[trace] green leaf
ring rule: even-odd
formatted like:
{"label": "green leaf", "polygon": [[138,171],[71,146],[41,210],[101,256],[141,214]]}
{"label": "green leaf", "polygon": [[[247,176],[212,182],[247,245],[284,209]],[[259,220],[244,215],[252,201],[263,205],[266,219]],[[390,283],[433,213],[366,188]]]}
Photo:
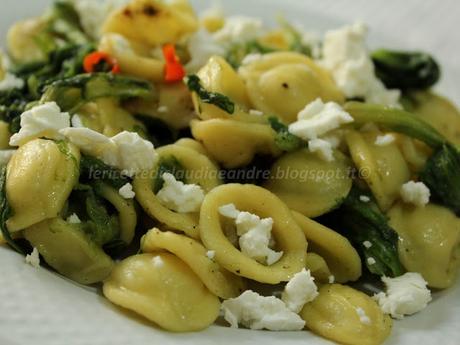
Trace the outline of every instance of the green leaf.
{"label": "green leaf", "polygon": [[196,75],[191,75],[186,78],[186,84],[190,91],[194,92],[198,95],[202,102],[214,105],[218,107],[226,112],[230,114],[234,114],[235,110],[235,105],[233,101],[232,101],[226,96],[222,94],[214,92],[210,92],[205,89],[201,84],[200,78]]}
{"label": "green leaf", "polygon": [[431,87],[437,83],[440,78],[441,72],[439,65],[431,55],[421,52],[416,52],[394,51],[382,49],[372,52],[372,58],[375,66],[377,77],[389,88],[395,88],[403,90],[409,90],[426,89]]}
{"label": "green leaf", "polygon": [[278,147],[280,149],[287,152],[294,151],[302,147],[306,147],[306,143],[300,138],[292,134],[288,131],[288,127],[284,124],[276,117],[269,117],[269,123],[273,130],[277,133],[275,139],[275,143]]}
{"label": "green leaf", "polygon": [[106,164],[100,160],[96,158],[86,155],[82,155],[80,162],[80,176],[85,180],[91,181],[97,180],[102,181],[106,183],[114,188],[119,189],[131,181],[129,179],[122,175],[121,171],[117,169]]}

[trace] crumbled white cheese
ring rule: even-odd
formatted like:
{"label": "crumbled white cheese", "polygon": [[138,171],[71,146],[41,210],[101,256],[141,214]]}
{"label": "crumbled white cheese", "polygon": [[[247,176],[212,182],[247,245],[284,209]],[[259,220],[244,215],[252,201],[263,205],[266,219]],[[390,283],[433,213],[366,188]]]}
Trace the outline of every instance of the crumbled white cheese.
{"label": "crumbled white cheese", "polygon": [[88,155],[93,156],[103,161],[104,163],[122,170],[123,174],[131,177],[139,172],[153,168],[158,156],[152,143],[142,138],[136,133],[124,131],[111,138],[106,137],[106,136],[88,128],[69,128],[60,129],[60,133],[68,139],[74,144],[79,147],[82,152]]}
{"label": "crumbled white cheese", "polygon": [[340,127],[341,125],[350,123],[354,121],[354,119],[336,103],[332,102],[323,103],[321,99],[319,98],[306,106],[298,115],[298,121],[295,122],[289,125],[289,132],[305,140],[311,140],[316,139],[325,134]]}
{"label": "crumbled white cheese", "polygon": [[399,106],[400,90],[387,90],[381,81],[376,77],[373,63],[366,46],[367,27],[361,23],[356,24],[335,30],[328,31],[325,36],[323,44],[322,54],[323,58],[321,62],[323,66],[331,72],[336,83],[348,99],[349,98],[364,97],[367,102],[393,106]]}
{"label": "crumbled white cheese", "polygon": [[130,184],[132,183],[127,183],[119,189],[119,195],[123,197],[125,199],[133,199],[136,195],[134,191],[133,190],[133,186]]}
{"label": "crumbled white cheese", "polygon": [[370,325],[372,323],[370,318],[367,315],[363,308],[357,307],[356,310],[357,313],[361,323],[366,325]]}
{"label": "crumbled white cheese", "polygon": [[302,330],[305,325],[305,321],[300,318],[300,316],[288,309],[283,301],[273,296],[266,297],[262,296],[255,292],[248,290],[236,298],[228,299],[222,303],[222,308],[225,320],[230,323],[232,328],[238,328],[239,323],[248,328],[256,330],[265,329],[273,331],[293,331]]}
{"label": "crumbled white cheese", "polygon": [[0,150],[0,167],[5,165],[8,164],[8,163],[13,155],[16,151],[17,150]]}
{"label": "crumbled white cheese", "polygon": [[243,65],[248,65],[261,60],[263,57],[263,55],[259,53],[253,53],[246,55],[243,59],[241,63]]}
{"label": "crumbled white cheese", "polygon": [[209,250],[208,252],[207,250],[206,256],[211,260],[213,260],[215,257],[215,251],[211,250]]}
{"label": "crumbled white cheese", "polygon": [[266,263],[267,265],[271,265],[278,261],[282,256],[284,252],[277,252],[270,248],[270,246],[272,239],[271,233],[273,224],[273,218],[266,218],[262,219],[258,216],[247,212],[241,212],[235,208],[234,204],[228,204],[220,207],[218,212],[222,215],[230,218],[235,219],[237,234],[239,237],[239,245],[242,253],[251,258],[252,258],[261,263]]}
{"label": "crumbled white cheese", "polygon": [[368,265],[374,265],[376,264],[376,260],[372,257],[368,257],[370,258],[367,258],[367,261]]}
{"label": "crumbled white cheese", "polygon": [[402,198],[404,202],[413,204],[419,207],[423,207],[429,203],[430,196],[431,194],[429,189],[423,182],[419,182],[409,181],[401,187],[400,193]]}
{"label": "crumbled white cheese", "polygon": [[386,146],[393,143],[396,139],[394,135],[390,134],[384,134],[386,135],[377,136],[375,141],[375,145],[380,146]]}
{"label": "crumbled white cheese", "polygon": [[29,110],[21,114],[21,120],[20,122],[21,126],[20,131],[12,136],[9,142],[10,146],[19,146],[34,138],[43,137],[51,139],[61,139],[64,137],[58,132],[62,129],[70,126],[70,115],[67,113],[63,113],[59,107],[55,102],[49,102],[44,104],[36,106]]}
{"label": "crumbled white cheese", "polygon": [[210,33],[203,29],[201,29],[192,35],[189,39],[187,45],[191,60],[187,63],[186,67],[187,71],[191,73],[196,72],[205,65],[212,56],[216,55],[221,56],[225,56],[226,52],[225,48],[219,43],[215,41],[214,37]]}
{"label": "crumbled white cheese", "polygon": [[76,128],[80,128],[85,127],[82,121],[80,116],[77,114],[76,114],[72,116],[71,121],[71,126]]}
{"label": "crumbled white cheese", "polygon": [[157,111],[160,113],[166,113],[170,110],[169,109],[168,107],[163,105],[163,106],[158,107]]}
{"label": "crumbled white cheese", "polygon": [[163,267],[164,266],[164,262],[163,259],[159,256],[155,256],[152,260],[154,267],[159,268]]}
{"label": "crumbled white cheese", "polygon": [[35,268],[39,268],[40,266],[40,259],[38,250],[34,246],[32,253],[26,255],[25,260],[26,263],[29,264]]}
{"label": "crumbled white cheese", "polygon": [[369,241],[364,241],[363,244],[364,247],[368,249],[372,247],[372,243]]}
{"label": "crumbled white cheese", "polygon": [[315,153],[323,160],[329,162],[331,162],[335,160],[333,152],[332,146],[328,141],[321,139],[313,139],[308,142],[308,148],[310,152]]}
{"label": "crumbled white cheese", "polygon": [[318,290],[316,285],[314,282],[315,279],[311,276],[310,270],[307,271],[305,268],[300,272],[296,273],[292,278],[286,285],[281,298],[288,308],[294,312],[299,313],[302,309],[305,304],[310,302],[314,300],[318,295]]}
{"label": "crumbled white cheese", "polygon": [[395,278],[382,277],[382,281],[386,284],[386,291],[375,295],[374,298],[379,304],[383,312],[390,315],[394,318],[401,319],[406,315],[411,315],[423,310],[432,299],[430,290],[427,287],[427,283],[419,273],[409,272],[399,277]]}
{"label": "crumbled white cheese", "polygon": [[334,275],[330,275],[328,278],[328,280],[329,284],[333,284],[335,281],[335,277]]}
{"label": "crumbled white cheese", "polygon": [[71,224],[81,224],[81,220],[80,219],[76,213],[74,213],[70,215],[66,220],[66,222],[70,223]]}
{"label": "crumbled white cheese", "polygon": [[263,31],[263,23],[260,18],[256,18],[244,16],[232,16],[227,18],[225,22],[224,27],[213,34],[214,39],[218,42],[226,44],[231,44],[235,42],[246,42],[255,39],[261,35]]}
{"label": "crumbled white cheese", "polygon": [[71,0],[79,16],[81,24],[85,32],[93,38],[96,39],[100,37],[102,32],[102,27],[106,19],[111,12],[121,7],[130,2],[130,0],[105,0],[101,1],[89,0]]}
{"label": "crumbled white cheese", "polygon": [[191,184],[185,184],[181,181],[177,181],[174,175],[169,173],[165,173],[161,176],[164,181],[164,184],[161,190],[156,195],[159,200],[163,205],[176,212],[183,213],[198,212],[204,199],[204,194],[203,190],[199,185]]}
{"label": "crumbled white cheese", "polygon": [[262,111],[257,110],[253,109],[252,108],[249,112],[250,115],[261,116],[263,116],[264,115]]}
{"label": "crumbled white cheese", "polygon": [[0,80],[0,91],[4,91],[14,89],[20,89],[24,87],[24,83],[23,79],[21,79],[10,73],[6,73],[6,74],[2,80]]}
{"label": "crumbled white cheese", "polygon": [[366,203],[370,202],[371,199],[369,199],[371,198],[365,195],[361,195],[359,198],[361,202]]}
{"label": "crumbled white cheese", "polygon": [[144,170],[150,170],[154,165],[157,159],[157,155],[151,142],[140,137],[138,133],[124,131],[111,138],[118,148],[119,161],[117,166],[127,175],[131,177],[137,173]]}

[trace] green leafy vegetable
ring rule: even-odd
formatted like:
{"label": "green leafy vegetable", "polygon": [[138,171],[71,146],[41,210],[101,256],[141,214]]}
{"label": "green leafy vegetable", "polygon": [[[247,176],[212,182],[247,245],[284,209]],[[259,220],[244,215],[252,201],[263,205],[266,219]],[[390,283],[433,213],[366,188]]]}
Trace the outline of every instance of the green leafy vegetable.
{"label": "green leafy vegetable", "polygon": [[99,98],[108,97],[113,97],[123,99],[138,97],[150,97],[152,87],[149,82],[133,78],[106,73],[94,73],[92,74],[82,74],[72,77],[58,80],[47,86],[41,100],[43,102],[55,101],[63,111],[68,111],[73,112],[77,110],[84,104]]}
{"label": "green leafy vegetable", "polygon": [[202,102],[214,105],[218,107],[228,113],[232,115],[235,111],[235,105],[233,101],[232,101],[226,96],[222,94],[208,91],[202,86],[200,78],[196,75],[191,75],[186,78],[186,84],[190,91],[194,92],[198,95]]}
{"label": "green leafy vegetable", "polygon": [[119,189],[129,182],[129,179],[123,176],[119,170],[108,165],[96,158],[90,156],[82,155],[80,162],[80,176],[86,181],[98,180],[102,181],[106,183],[114,188]]}
{"label": "green leafy vegetable", "polygon": [[229,49],[226,56],[226,59],[229,64],[236,69],[241,66],[242,62],[247,55],[252,54],[266,54],[277,51],[269,47],[263,45],[256,40],[252,40],[252,41],[240,43],[234,43]]}
{"label": "green leafy vegetable", "polygon": [[154,182],[153,183],[153,190],[155,194],[159,192],[163,187],[164,181],[162,177],[164,173],[169,173],[175,176],[176,180],[181,181],[185,183],[185,169],[175,156],[171,156],[169,157],[165,157],[160,160]]}
{"label": "green leafy vegetable", "polygon": [[306,144],[302,139],[292,134],[288,130],[288,126],[282,123],[278,118],[274,117],[270,117],[268,120],[272,128],[277,134],[275,138],[275,142],[278,147],[282,150],[288,152],[293,151],[305,146]]}
{"label": "green leafy vegetable", "polygon": [[368,123],[373,123],[387,130],[401,133],[422,141],[434,148],[438,148],[448,141],[434,128],[416,116],[401,109],[386,107],[380,105],[366,104],[358,102],[350,102],[345,105],[344,109],[354,118],[354,125],[360,127]]}
{"label": "green leafy vegetable", "polygon": [[428,186],[434,199],[450,209],[458,215],[460,212],[460,158],[458,150],[447,144],[437,150],[429,159],[420,175],[420,178],[423,183]]}
{"label": "green leafy vegetable", "polygon": [[8,230],[6,225],[6,221],[12,216],[12,210],[8,202],[6,195],[6,166],[2,166],[0,173],[0,227],[2,235],[5,240],[13,249],[22,254],[25,254],[21,247],[17,245],[11,236]]}
{"label": "green leafy vegetable", "polygon": [[[337,212],[339,224],[343,234],[353,243],[362,256],[367,267],[371,273],[381,276],[386,276],[395,277],[403,274],[404,270],[400,262],[397,249],[398,235],[388,224],[387,218],[380,210],[372,198],[372,196],[356,187],[354,187]],[[360,197],[364,195],[370,198],[371,202],[361,202]],[[368,241],[373,245],[368,249],[363,242]],[[376,263],[368,262],[368,259],[375,260]]]}
{"label": "green leafy vegetable", "polygon": [[426,53],[418,52],[390,51],[391,50],[380,49],[371,54],[376,70],[377,77],[389,88],[396,88],[404,90],[411,89],[426,89],[437,83],[440,77],[441,72],[438,64],[433,57]]}
{"label": "green leafy vegetable", "polygon": [[83,221],[81,224],[83,230],[96,245],[102,246],[118,238],[120,231],[118,222],[118,218],[116,214],[110,215],[103,198],[99,197],[97,193],[99,182],[95,182],[91,185],[80,184],[74,189],[77,196],[76,200],[80,205],[84,205],[84,216],[81,217]]}

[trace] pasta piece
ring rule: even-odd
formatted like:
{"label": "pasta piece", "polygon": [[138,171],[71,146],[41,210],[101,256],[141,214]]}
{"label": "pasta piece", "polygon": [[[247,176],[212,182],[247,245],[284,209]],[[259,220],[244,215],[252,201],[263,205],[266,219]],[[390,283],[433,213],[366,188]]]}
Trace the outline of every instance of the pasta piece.
{"label": "pasta piece", "polygon": [[[273,194],[263,188],[253,185],[227,184],[215,188],[206,196],[202,206],[200,217],[200,235],[205,246],[210,250],[215,251],[215,260],[226,269],[236,274],[262,283],[277,284],[283,281],[288,281],[296,273],[300,271],[305,267],[307,243],[301,230],[295,222],[287,206]],[[246,211],[257,215],[262,218],[271,217],[274,222],[272,230],[272,235],[276,243],[276,250],[284,253],[280,260],[269,266],[264,265],[248,257],[235,247],[225,234],[224,221],[219,213],[219,207],[233,203],[237,209]]]}
{"label": "pasta piece", "polygon": [[26,63],[38,61],[46,59],[46,53],[38,46],[36,35],[46,27],[45,21],[40,18],[33,18],[21,21],[14,24],[9,30],[7,34],[7,45],[8,51],[13,60],[18,63]]}
{"label": "pasta piece", "polygon": [[164,62],[150,56],[148,52],[142,52],[144,47],[135,44],[129,41],[119,34],[111,33],[106,33],[101,38],[98,49],[103,52],[107,53],[116,60],[119,65],[122,72],[123,73],[156,82],[160,82],[164,80],[164,70],[165,64]]}
{"label": "pasta piece", "polygon": [[137,41],[152,47],[169,43],[176,43],[184,36],[197,30],[199,25],[198,20],[192,8],[187,0],[175,0],[167,2],[156,0],[133,0],[125,6],[114,12],[110,15],[104,24],[103,28],[103,32],[108,33],[108,32],[120,34],[131,40]]}
{"label": "pasta piece", "polygon": [[100,248],[89,239],[78,224],[70,224],[59,218],[53,218],[31,226],[25,230],[24,235],[33,247],[37,248],[39,252],[50,266],[63,275],[81,284],[92,284],[103,281],[110,273],[113,267],[113,260]]}
{"label": "pasta piece", "polygon": [[184,232],[189,236],[195,238],[199,237],[198,221],[199,215],[196,213],[177,213],[162,205],[152,187],[153,178],[159,178],[159,169],[162,159],[176,159],[185,170],[180,172],[187,176],[186,183],[197,184],[207,193],[215,187],[220,184],[218,169],[214,163],[207,157],[192,149],[178,145],[167,145],[156,150],[160,158],[154,169],[147,173],[136,176],[133,185],[137,200],[149,216],[156,219],[170,228]]}
{"label": "pasta piece", "polygon": [[79,168],[80,152],[74,145],[62,142],[58,143],[49,140],[37,139],[25,144],[18,149],[11,159],[7,167],[7,173],[6,190],[8,201],[13,210],[13,216],[7,220],[8,231],[13,232],[22,230],[45,219],[57,217],[77,182],[79,177]]}
{"label": "pasta piece", "polygon": [[230,114],[212,104],[202,102],[196,93],[193,93],[193,99],[195,106],[195,110],[201,119],[206,120],[215,118],[230,119],[238,121],[264,123],[264,118],[256,115],[252,115],[248,112],[251,106],[247,93],[245,84],[238,74],[234,70],[222,57],[217,56],[213,56],[203,68],[197,74],[200,79],[202,85],[207,91],[212,92],[219,93],[227,97],[236,104],[235,114]]}
{"label": "pasta piece", "polygon": [[399,239],[398,251],[401,262],[409,272],[420,272],[431,288],[447,288],[455,283],[460,262],[460,219],[452,212],[446,208],[431,203],[422,208],[418,208],[398,203],[388,213],[390,224],[398,233]]}
{"label": "pasta piece", "polygon": [[361,277],[362,269],[361,260],[357,252],[351,244],[346,238],[334,231],[308,218],[297,212],[293,211],[292,213],[295,220],[303,231],[309,244],[309,251],[319,255],[326,261],[328,267],[334,276],[336,281],[340,283],[344,283],[350,281],[355,281]]}
{"label": "pasta piece", "polygon": [[306,322],[307,327],[315,333],[333,341],[343,344],[350,345],[377,345],[382,344],[389,335],[392,327],[392,322],[391,318],[383,313],[375,301],[370,297],[350,287],[337,284],[323,286],[319,291],[319,295],[315,300],[304,307],[300,314]]}
{"label": "pasta piece", "polygon": [[323,160],[314,153],[309,152],[306,148],[294,152],[285,154],[277,161],[272,165],[270,176],[264,186],[283,200],[290,208],[299,212],[309,217],[316,217],[326,213],[339,206],[342,201],[348,194],[352,186],[352,180],[350,175],[351,167],[345,156],[338,151],[334,152],[334,161],[328,162]]}
{"label": "pasta piece", "polygon": [[126,244],[130,244],[133,240],[137,223],[137,215],[135,207],[134,200],[130,199],[126,199],[122,197],[117,189],[111,187],[106,184],[99,184],[98,187],[98,194],[111,203],[118,213],[118,217],[120,230],[120,239]]}
{"label": "pasta piece", "polygon": [[238,121],[219,119],[212,119],[205,121],[192,121],[190,125],[193,137],[202,143],[213,159],[220,163],[226,168],[234,168],[244,166],[250,163],[256,154],[264,154],[278,156],[281,152],[275,143],[275,133],[268,125],[249,123]]}
{"label": "pasta piece", "polygon": [[416,115],[431,125],[442,134],[450,141],[454,144],[460,145],[460,113],[453,103],[443,97],[429,91],[421,91],[410,95],[414,100],[415,107],[412,110]]}
{"label": "pasta piece", "polygon": [[181,146],[189,148],[194,150],[199,153],[203,155],[208,156],[209,154],[203,145],[199,142],[193,139],[187,138],[183,138],[179,140],[174,144]]}
{"label": "pasta piece", "polygon": [[306,266],[307,269],[310,270],[311,274],[315,279],[315,281],[319,282],[324,284],[329,282],[329,278],[333,275],[332,274],[326,262],[321,256],[312,252],[307,253]]}
{"label": "pasta piece", "polygon": [[158,229],[154,228],[147,233],[141,241],[141,251],[148,253],[153,253],[165,250],[175,255],[187,264],[192,270],[202,281],[205,286],[214,294],[223,299],[233,298],[239,296],[244,290],[245,283],[240,277],[233,274],[222,268],[222,267],[207,256],[208,251],[202,244],[195,240],[172,232],[163,232]]}
{"label": "pasta piece", "polygon": [[245,81],[250,99],[254,106],[267,114],[275,114],[283,119],[288,124],[297,120],[297,115],[308,104],[319,98],[326,102],[331,101],[343,103],[344,97],[338,89],[329,74],[309,58],[302,54],[291,52],[281,52],[263,55],[263,58],[240,68],[239,72]]}
{"label": "pasta piece", "polygon": [[377,201],[380,208],[384,211],[388,210],[394,202],[399,196],[401,185],[407,182],[410,178],[410,170],[401,152],[395,143],[384,146],[375,145],[376,133],[359,133],[355,131],[350,131],[346,136],[346,140],[353,160],[359,170],[359,175],[368,185]]}
{"label": "pasta piece", "polygon": [[428,159],[432,153],[431,149],[425,144],[412,138],[405,136],[400,136],[399,147],[402,153],[412,172],[416,173],[421,171],[425,166]]}
{"label": "pasta piece", "polygon": [[187,265],[174,255],[165,253],[135,255],[117,264],[110,277],[105,282],[103,288],[104,295],[113,303],[122,307],[132,310],[169,331],[178,332],[186,332],[197,331],[207,328],[216,320],[219,314],[220,304],[219,299],[209,291]]}

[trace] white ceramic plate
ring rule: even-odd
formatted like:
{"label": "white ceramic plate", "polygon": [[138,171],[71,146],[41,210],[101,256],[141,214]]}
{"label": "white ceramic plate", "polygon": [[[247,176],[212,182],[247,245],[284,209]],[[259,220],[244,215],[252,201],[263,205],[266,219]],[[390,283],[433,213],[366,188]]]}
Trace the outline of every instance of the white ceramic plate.
{"label": "white ceramic plate", "polygon": [[[189,334],[172,334],[164,332],[133,314],[121,311],[109,303],[94,290],[79,286],[45,269],[35,269],[24,263],[24,258],[5,247],[0,247],[0,345],[22,345],[26,344],[43,345],[139,345],[150,344],[163,345],[196,344],[202,345],[229,344],[249,345],[260,344],[270,345],[331,344],[307,332],[292,332],[282,333],[235,330],[220,326],[214,326],[204,332]],[[424,50],[434,53],[438,58],[445,72],[438,89],[460,104],[460,67],[458,63],[460,36],[457,26],[457,17],[460,13],[460,3],[456,0],[431,1],[407,0],[403,1],[385,0],[340,0],[303,1],[297,0],[234,0],[224,4],[229,13],[240,13],[264,17],[270,23],[279,12],[303,24],[307,28],[315,28],[320,31],[359,19],[371,24],[371,45]],[[434,344],[453,345],[460,344],[460,284],[450,290],[435,294],[434,300],[424,312],[396,323],[388,344],[409,345],[430,345]],[[0,23],[0,45],[4,45],[4,37],[7,27],[16,20],[39,13],[49,1],[45,0],[1,0]],[[210,2],[206,0],[191,1],[200,9]]]}

